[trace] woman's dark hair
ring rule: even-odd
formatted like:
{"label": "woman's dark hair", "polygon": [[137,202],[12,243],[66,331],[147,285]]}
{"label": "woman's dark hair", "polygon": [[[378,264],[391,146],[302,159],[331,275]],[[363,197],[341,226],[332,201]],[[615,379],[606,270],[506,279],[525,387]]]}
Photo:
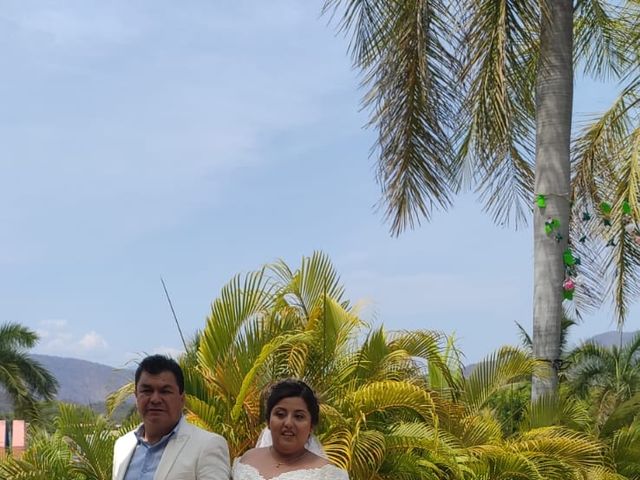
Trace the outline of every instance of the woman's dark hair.
{"label": "woman's dark hair", "polygon": [[136,389],[143,371],[147,372],[148,374],[155,375],[168,371],[172,373],[175,377],[179,392],[179,393],[183,393],[184,389],[184,380],[183,373],[180,366],[175,360],[163,355],[156,354],[154,355],[148,356],[141,361],[136,370],[135,375],[135,385]]}
{"label": "woman's dark hair", "polygon": [[295,379],[286,379],[275,384],[269,389],[266,401],[265,418],[268,424],[273,408],[283,399],[293,397],[298,397],[303,399],[310,413],[312,426],[318,425],[319,417],[319,403],[312,389],[303,381]]}

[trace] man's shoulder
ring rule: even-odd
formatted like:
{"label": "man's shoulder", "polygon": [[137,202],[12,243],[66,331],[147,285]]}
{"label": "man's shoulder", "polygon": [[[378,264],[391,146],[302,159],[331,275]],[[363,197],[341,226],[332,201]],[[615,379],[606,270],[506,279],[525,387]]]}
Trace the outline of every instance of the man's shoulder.
{"label": "man's shoulder", "polygon": [[131,448],[137,443],[137,439],[135,435],[135,429],[121,436],[116,439],[114,447],[114,452],[122,451],[126,451]]}

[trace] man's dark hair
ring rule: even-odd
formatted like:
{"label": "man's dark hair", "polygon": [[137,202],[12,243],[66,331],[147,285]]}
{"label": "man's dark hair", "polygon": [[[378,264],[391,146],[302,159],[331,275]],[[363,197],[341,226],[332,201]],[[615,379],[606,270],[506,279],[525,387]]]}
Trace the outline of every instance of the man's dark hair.
{"label": "man's dark hair", "polygon": [[143,371],[152,375],[156,375],[168,371],[174,374],[179,391],[179,393],[183,393],[184,389],[184,378],[182,370],[178,363],[174,360],[164,355],[157,354],[148,356],[141,361],[138,366],[135,373],[135,385],[136,389]]}
{"label": "man's dark hair", "polygon": [[303,399],[310,413],[312,426],[318,425],[319,417],[319,403],[312,389],[303,381],[295,379],[286,379],[275,384],[270,388],[266,402],[265,414],[265,418],[268,423],[273,409],[283,398],[298,397]]}

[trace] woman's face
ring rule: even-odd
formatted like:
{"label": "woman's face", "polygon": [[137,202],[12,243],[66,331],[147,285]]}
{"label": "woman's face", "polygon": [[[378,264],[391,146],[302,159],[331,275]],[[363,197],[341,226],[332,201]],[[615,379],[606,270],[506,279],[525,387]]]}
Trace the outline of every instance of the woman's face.
{"label": "woman's face", "polygon": [[312,431],[311,415],[305,402],[302,397],[286,397],[276,404],[271,411],[269,419],[269,428],[271,432],[273,440],[273,446],[278,453],[287,454],[294,454],[303,450],[308,439]]}

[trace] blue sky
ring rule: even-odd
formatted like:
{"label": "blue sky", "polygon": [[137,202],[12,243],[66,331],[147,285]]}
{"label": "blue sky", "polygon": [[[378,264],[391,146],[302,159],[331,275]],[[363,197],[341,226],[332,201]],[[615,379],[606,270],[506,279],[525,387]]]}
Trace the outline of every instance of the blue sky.
{"label": "blue sky", "polygon": [[[391,329],[429,328],[456,334],[469,361],[475,361],[499,345],[517,342],[515,321],[531,324],[532,247],[530,230],[512,231],[494,226],[471,195],[461,196],[449,212],[436,214],[433,222],[393,239],[375,206],[380,196],[369,151],[376,133],[363,128],[368,116],[360,110],[361,89],[346,52],[348,41],[319,15],[322,2],[237,0],[233,2],[142,0],[136,2],[87,0],[47,1],[5,1],[0,11],[0,101],[3,113],[0,117],[0,299],[4,321],[18,321],[41,333],[38,353],[78,357],[120,367],[150,352],[176,352],[181,346],[159,279],[165,278],[185,334],[202,327],[211,302],[233,274],[248,271],[281,257],[295,266],[302,256],[321,249],[331,256],[353,302],[362,303],[364,319]],[[595,85],[578,87],[575,110],[592,112],[605,107],[613,90]],[[609,310],[588,316],[575,333],[576,340],[613,328]],[[628,330],[640,329],[636,308],[628,320]]]}

